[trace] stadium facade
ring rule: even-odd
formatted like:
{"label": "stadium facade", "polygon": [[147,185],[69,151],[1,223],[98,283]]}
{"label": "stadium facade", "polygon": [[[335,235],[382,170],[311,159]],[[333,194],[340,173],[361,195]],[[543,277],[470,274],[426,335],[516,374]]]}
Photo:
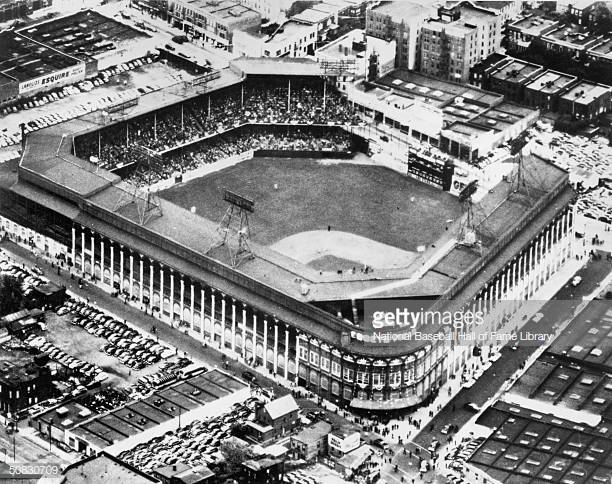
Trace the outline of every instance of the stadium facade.
{"label": "stadium facade", "polygon": [[[220,250],[209,251],[216,223],[159,198],[157,216],[143,217],[143,201],[147,196],[137,192],[118,176],[74,155],[76,140],[85,133],[95,133],[103,124],[96,112],[86,116],[28,135],[14,185],[0,194],[0,224],[3,232],[12,238],[60,259],[88,278],[94,277],[109,292],[118,291],[159,318],[209,345],[220,347],[344,406],[371,411],[411,408],[425,401],[473,354],[470,346],[452,348],[443,341],[374,341],[371,329],[363,320],[365,300],[404,299],[430,300],[435,307],[453,310],[472,307],[483,311],[491,328],[497,328],[573,256],[574,195],[566,172],[532,155],[524,159],[522,174],[503,182],[483,198],[480,205],[486,213],[478,226],[478,248],[462,243],[461,231],[465,229],[466,214],[440,234],[436,234],[407,269],[355,276],[343,274],[329,280],[305,269],[264,247],[251,243],[256,258],[234,268]],[[312,82],[321,82],[320,72],[304,62],[278,63],[273,71],[261,63],[241,64],[238,76],[226,84],[222,77],[191,97],[204,103],[220,89],[248,83],[251,79],[312,77]],[[166,106],[185,102],[185,94],[152,93],[141,98],[140,105],[110,123],[126,123],[152,114]],[[356,149],[362,149],[364,139],[356,136]],[[118,203],[132,193],[132,203]]]}

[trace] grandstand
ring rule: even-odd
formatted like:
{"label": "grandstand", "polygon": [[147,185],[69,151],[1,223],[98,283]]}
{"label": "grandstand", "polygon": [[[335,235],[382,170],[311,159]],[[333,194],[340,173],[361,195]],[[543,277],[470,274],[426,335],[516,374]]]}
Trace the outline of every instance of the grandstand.
{"label": "grandstand", "polygon": [[[393,298],[424,299],[453,309],[476,305],[487,313],[488,324],[497,325],[507,315],[493,310],[496,300],[512,297],[518,301],[528,298],[572,256],[573,196],[567,173],[537,157],[526,157],[523,168],[528,189],[517,190],[504,181],[484,196],[478,209],[484,216],[472,225],[473,241],[462,238],[466,207],[450,194],[381,167],[368,157],[368,142],[353,129],[358,120],[348,103],[321,78],[315,64],[289,59],[277,62],[273,77],[242,60],[202,89],[170,90],[144,95],[137,106],[103,124],[97,112],[29,135],[14,185],[2,195],[0,224],[12,236],[34,233],[75,269],[136,304],[147,306],[163,321],[185,329],[192,337],[232,351],[251,364],[261,365],[340,404],[370,411],[419,406],[447,377],[448,370],[468,358],[468,347],[452,353],[443,342],[377,340],[364,309],[366,300]],[[254,200],[250,246],[253,256],[236,267],[218,242],[224,188]],[[158,180],[170,186],[197,169],[207,176],[159,192],[159,198],[138,190],[130,179],[144,184],[143,169],[182,176]],[[143,155],[145,160],[120,158],[129,152]],[[154,204],[155,216],[141,217]]]}

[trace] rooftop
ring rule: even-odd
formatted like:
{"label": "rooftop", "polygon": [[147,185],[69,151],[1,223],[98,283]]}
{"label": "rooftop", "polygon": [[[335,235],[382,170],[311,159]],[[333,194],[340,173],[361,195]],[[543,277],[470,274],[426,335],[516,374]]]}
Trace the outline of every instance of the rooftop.
{"label": "rooftop", "polygon": [[599,39],[599,37],[591,34],[582,27],[578,25],[563,25],[543,35],[542,38],[557,43],[562,43],[573,47],[579,49],[594,45]]}
{"label": "rooftop", "polygon": [[542,70],[542,66],[517,59],[513,59],[508,63],[503,65],[491,73],[491,78],[502,80],[506,82],[513,82],[522,84],[531,79],[534,75]]}
{"label": "rooftop", "polygon": [[396,21],[410,21],[410,19],[420,18],[424,18],[431,14],[435,13],[436,10],[421,3],[406,1],[401,1],[393,1],[383,2],[371,11],[375,13],[389,16]]}
{"label": "rooftop", "polygon": [[582,80],[561,96],[562,99],[581,104],[589,104],[595,100],[599,99],[603,95],[610,92],[610,86],[599,84],[584,80]]}
{"label": "rooftop", "polygon": [[499,482],[505,483],[576,482],[607,482],[612,474],[612,442],[609,428],[604,424],[598,424],[594,427],[502,402],[498,402],[479,417],[476,423],[492,429],[492,433],[468,460],[469,463],[483,470]]}
{"label": "rooftop", "polygon": [[219,19],[228,20],[232,23],[243,21],[247,19],[260,19],[260,14],[253,10],[240,4],[240,2],[236,0],[216,0],[214,3],[209,0],[184,0],[183,3],[187,4],[191,8],[215,17]]}
{"label": "rooftop", "polygon": [[536,15],[531,15],[512,22],[509,26],[510,29],[515,29],[519,30],[524,34],[535,37],[539,36],[555,27],[558,23],[558,21],[544,18]]}
{"label": "rooftop", "polygon": [[436,32],[444,32],[448,35],[462,38],[477,31],[477,26],[467,23],[464,19],[460,19],[453,22],[447,22],[440,20],[428,20],[423,26],[423,30],[430,30]]}
{"label": "rooftop", "polygon": [[231,62],[234,68],[247,75],[268,75],[273,72],[277,75],[282,76],[319,76],[323,74],[320,65],[316,62],[312,60],[304,58],[272,58],[268,57],[258,58],[242,57]]}
{"label": "rooftop", "polygon": [[64,69],[78,64],[80,60],[34,42],[20,35],[13,32],[0,33],[0,72],[21,82],[48,74],[58,70]]}
{"label": "rooftop", "polygon": [[292,17],[292,19],[297,21],[302,22],[309,24],[316,24],[322,22],[326,20],[332,16],[332,14],[326,11],[321,10],[313,8],[309,8]]}
{"label": "rooftop", "polygon": [[588,53],[595,55],[598,57],[603,57],[608,59],[612,59],[612,37],[608,38],[602,39],[588,49]]}
{"label": "rooftop", "polygon": [[151,37],[146,34],[114,20],[92,10],[85,10],[63,17],[57,18],[20,29],[17,32],[27,37],[64,53],[86,61],[91,57],[102,55],[119,47],[123,47]]}
{"label": "rooftop", "polygon": [[274,400],[266,404],[265,403],[265,408],[271,418],[275,420],[284,416],[288,414],[299,410],[299,407],[296,402],[292,395],[289,394]]}
{"label": "rooftop", "polygon": [[62,473],[65,477],[66,481],[72,484],[105,484],[112,483],[147,484],[160,482],[158,480],[140,471],[136,468],[128,464],[105,452],[102,452],[96,455],[88,457],[78,462],[68,465]]}
{"label": "rooftop", "polygon": [[577,77],[557,71],[547,70],[533,79],[526,87],[528,89],[545,93],[552,94],[558,93],[566,88],[571,84],[577,80]]}
{"label": "rooftop", "polygon": [[313,425],[306,427],[296,434],[291,437],[292,439],[307,445],[312,444],[317,442],[328,435],[332,431],[332,426],[328,423],[323,421],[319,421]]}

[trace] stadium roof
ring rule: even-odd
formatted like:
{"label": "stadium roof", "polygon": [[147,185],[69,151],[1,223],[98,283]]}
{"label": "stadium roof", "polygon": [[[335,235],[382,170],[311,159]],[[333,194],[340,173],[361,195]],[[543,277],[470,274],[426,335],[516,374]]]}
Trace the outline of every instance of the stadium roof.
{"label": "stadium roof", "polygon": [[313,60],[302,58],[260,58],[242,57],[232,61],[233,67],[246,75],[269,75],[272,73],[279,76],[322,76],[323,72],[319,64]]}

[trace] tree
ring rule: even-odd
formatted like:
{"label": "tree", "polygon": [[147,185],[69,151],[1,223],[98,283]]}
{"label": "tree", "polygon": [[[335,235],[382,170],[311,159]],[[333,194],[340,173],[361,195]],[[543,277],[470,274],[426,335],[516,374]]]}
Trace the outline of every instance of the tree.
{"label": "tree", "polygon": [[604,4],[600,4],[595,7],[593,13],[593,21],[594,33],[598,35],[605,34],[612,32],[612,13],[608,7]]}
{"label": "tree", "polygon": [[224,456],[226,464],[226,472],[228,475],[232,475],[240,471],[242,463],[254,457],[254,454],[251,448],[245,445],[241,445],[232,441],[224,442],[220,445],[219,450]]}
{"label": "tree", "polygon": [[12,276],[8,275],[2,275],[0,278],[0,315],[9,314],[18,310],[21,308],[23,301],[23,294],[19,280]]}

